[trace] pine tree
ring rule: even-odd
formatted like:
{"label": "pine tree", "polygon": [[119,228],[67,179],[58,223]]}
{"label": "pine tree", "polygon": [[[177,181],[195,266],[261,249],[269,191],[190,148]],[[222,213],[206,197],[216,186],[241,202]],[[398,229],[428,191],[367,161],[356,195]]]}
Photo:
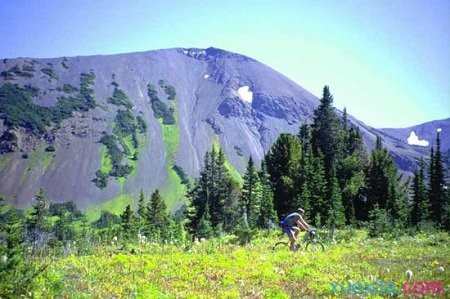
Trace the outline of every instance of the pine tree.
{"label": "pine tree", "polygon": [[260,207],[261,189],[260,180],[252,158],[251,156],[248,161],[246,172],[244,176],[244,180],[240,202],[240,207],[243,214],[246,214],[249,226],[252,228],[256,226],[257,221]]}
{"label": "pine tree", "polygon": [[205,210],[206,211],[204,212],[199,220],[198,226],[196,231],[196,235],[200,238],[209,238],[213,236],[214,232],[210,219],[208,206]]}
{"label": "pine tree", "polygon": [[428,220],[429,203],[428,201],[424,179],[424,162],[422,159],[419,164],[419,169],[415,171],[412,189],[413,189],[412,206],[410,218],[411,224],[415,226],[424,221]]}
{"label": "pine tree", "polygon": [[[342,203],[342,199],[338,181],[335,175],[333,175],[331,188],[328,190],[328,194],[329,208],[330,208],[328,216],[328,223],[329,227],[333,230],[336,228],[340,227],[345,224],[345,215],[344,208]],[[334,171],[331,172],[334,173]]]}
{"label": "pine tree", "polygon": [[213,146],[211,160],[213,164],[212,182],[212,186],[211,192],[212,194],[210,203],[211,205],[211,220],[213,227],[217,229],[219,226],[223,227],[224,217],[224,207],[228,197],[230,193],[230,189],[231,185],[230,178],[225,166],[225,155],[221,147],[216,153]]}
{"label": "pine tree", "polygon": [[27,229],[29,233],[31,240],[34,242],[38,241],[38,239],[42,239],[43,235],[48,229],[48,224],[46,218],[48,214],[49,207],[49,203],[42,188],[40,188],[38,192],[35,196],[35,203],[32,208],[30,216],[27,220]]}
{"label": "pine tree", "polygon": [[275,209],[274,209],[272,188],[270,182],[270,177],[267,171],[266,166],[264,160],[261,163],[261,169],[259,173],[259,177],[261,186],[261,194],[259,215],[257,223],[258,227],[266,229],[273,227],[277,220]]}
{"label": "pine tree", "polygon": [[325,172],[322,160],[322,155],[321,157],[320,152],[318,157],[313,157],[311,156],[310,160],[311,170],[309,174],[308,187],[308,191],[310,195],[310,212],[309,212],[311,221],[317,226],[322,225],[324,220],[327,219],[329,211],[329,206],[327,200],[327,184],[325,176]]}
{"label": "pine tree", "polygon": [[137,208],[137,218],[140,223],[143,223],[145,220],[147,215],[146,214],[146,209],[145,196],[143,191],[141,188],[139,195],[138,203]]}
{"label": "pine tree", "polygon": [[389,195],[390,182],[389,180],[395,167],[394,163],[388,152],[382,146],[381,138],[377,136],[375,149],[372,151],[369,164],[367,170],[366,178],[367,194],[367,207],[368,211],[374,209],[376,203],[380,209],[386,209]]}
{"label": "pine tree", "polygon": [[297,137],[290,134],[281,134],[272,146],[266,157],[267,170],[270,175],[271,183],[273,187],[274,195],[274,202],[275,208],[279,217],[288,213],[296,209],[296,201],[298,189],[299,189],[296,183],[298,181],[297,176],[299,172],[299,163],[301,159],[301,145],[299,140]]}
{"label": "pine tree", "polygon": [[[29,297],[35,279],[39,273],[43,271],[46,266],[41,266],[41,268],[37,268],[37,263],[32,263],[27,260],[25,247],[26,243],[24,237],[24,225],[21,216],[17,210],[8,208],[0,196],[0,255],[1,259],[0,264],[0,298],[10,298]],[[40,262],[41,265],[46,262]]]}
{"label": "pine tree", "polygon": [[314,118],[312,126],[312,142],[315,155],[322,153],[324,157],[324,168],[329,187],[331,185],[332,175],[332,170],[340,156],[342,149],[341,141],[342,135],[341,128],[338,117],[333,106],[333,97],[330,92],[328,86],[325,86],[323,90],[323,95],[319,107],[314,112]]}
{"label": "pine tree", "polygon": [[443,216],[443,210],[445,205],[445,201],[444,187],[445,183],[444,179],[444,175],[440,145],[440,133],[438,130],[436,138],[436,148],[435,152],[431,151],[430,171],[429,194],[430,212],[430,216],[432,221],[439,225],[442,224]]}
{"label": "pine tree", "polygon": [[150,201],[148,205],[147,212],[148,221],[151,232],[155,234],[159,238],[163,237],[167,232],[170,222],[167,212],[167,208],[165,203],[160,194],[158,189],[156,189],[151,196]]}
{"label": "pine tree", "polygon": [[405,187],[401,185],[401,178],[397,173],[397,169],[392,158],[386,149],[383,148],[381,138],[377,136],[376,146],[374,150],[372,151],[370,161],[366,173],[366,190],[367,198],[365,219],[368,219],[369,213],[377,206],[380,210],[385,210],[388,214],[391,222],[401,226],[407,225],[406,224],[408,214],[406,192]]}
{"label": "pine tree", "polygon": [[131,205],[127,205],[125,209],[121,215],[120,216],[122,229],[126,237],[127,236],[128,237],[132,235],[132,230],[134,225],[134,221],[133,212],[131,208]]}
{"label": "pine tree", "polygon": [[302,124],[300,127],[299,133],[298,135],[300,142],[302,146],[302,154],[304,154],[308,152],[311,148],[311,127],[307,124]]}

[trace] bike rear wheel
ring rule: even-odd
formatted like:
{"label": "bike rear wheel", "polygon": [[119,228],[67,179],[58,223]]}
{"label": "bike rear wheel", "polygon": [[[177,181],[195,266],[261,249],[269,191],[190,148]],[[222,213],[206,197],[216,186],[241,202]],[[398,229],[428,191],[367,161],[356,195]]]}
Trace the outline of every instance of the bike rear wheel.
{"label": "bike rear wheel", "polygon": [[281,242],[277,242],[272,248],[272,250],[275,250],[285,247],[289,248],[289,243],[284,241],[279,241]]}

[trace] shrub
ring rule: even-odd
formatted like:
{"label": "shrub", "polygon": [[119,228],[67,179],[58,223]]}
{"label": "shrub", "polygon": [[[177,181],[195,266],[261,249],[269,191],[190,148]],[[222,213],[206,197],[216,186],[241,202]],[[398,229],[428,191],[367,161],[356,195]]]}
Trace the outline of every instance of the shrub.
{"label": "shrub", "polygon": [[156,89],[155,88],[152,84],[148,84],[148,94],[150,98],[151,102],[151,104],[154,115],[157,119],[161,119],[163,120],[163,124],[170,125],[175,124],[174,111],[174,109],[169,107],[163,102],[158,98]]}
{"label": "shrub", "polygon": [[115,125],[116,125],[114,129],[116,134],[118,135],[125,136],[131,135],[135,133],[137,128],[135,119],[133,115],[130,110],[119,110],[117,113],[115,120]]}
{"label": "shrub", "polygon": [[185,172],[184,171],[182,167],[177,165],[173,165],[172,168],[177,174],[181,180],[181,183],[186,185],[189,184],[189,178]]}
{"label": "shrub", "polygon": [[78,89],[70,84],[64,84],[62,90],[63,92],[68,93],[73,93],[78,91]]}
{"label": "shrub", "polygon": [[82,73],[80,76],[80,95],[89,108],[95,108],[96,105],[94,95],[94,91],[92,87],[94,85],[95,79],[95,74],[92,72],[88,73]]}
{"label": "shrub", "polygon": [[142,118],[139,114],[136,118],[138,130],[139,130],[139,133],[145,133],[147,129],[147,125],[143,118]]}
{"label": "shrub", "polygon": [[50,145],[46,147],[45,150],[47,152],[55,152],[55,147],[52,145]]}
{"label": "shrub", "polygon": [[108,173],[103,173],[102,171],[98,170],[96,172],[96,177],[92,180],[97,187],[101,189],[105,188],[107,186],[107,182],[109,175]]}
{"label": "shrub", "polygon": [[128,97],[124,92],[124,91],[120,89],[116,86],[113,93],[113,96],[108,99],[108,102],[115,105],[119,106],[121,105],[127,108],[127,109],[131,109],[133,106],[131,102],[129,101]]}
{"label": "shrub", "polygon": [[[73,111],[86,111],[96,107],[91,84],[95,77],[92,73],[88,75],[81,73],[81,85],[79,94],[68,98],[64,97],[59,98],[57,104],[53,107],[45,107],[37,105],[32,101],[32,97],[37,96],[39,89],[29,86],[19,87],[18,85],[7,83],[0,87],[0,118],[4,119],[4,124],[10,128],[22,127],[27,129],[34,134],[41,134],[45,132],[47,127],[53,123],[58,125],[62,120],[71,117]],[[71,88],[65,85],[65,89]]]}
{"label": "shrub", "polygon": [[49,77],[53,79],[58,80],[58,76],[55,74],[53,69],[51,68],[45,67],[47,68],[42,68],[40,71]]}
{"label": "shrub", "polygon": [[23,127],[30,130],[33,133],[43,133],[46,126],[50,125],[52,116],[51,108],[39,106],[33,103],[31,99],[32,93],[28,88],[6,83],[0,87],[0,116],[4,121],[5,125],[10,128]]}

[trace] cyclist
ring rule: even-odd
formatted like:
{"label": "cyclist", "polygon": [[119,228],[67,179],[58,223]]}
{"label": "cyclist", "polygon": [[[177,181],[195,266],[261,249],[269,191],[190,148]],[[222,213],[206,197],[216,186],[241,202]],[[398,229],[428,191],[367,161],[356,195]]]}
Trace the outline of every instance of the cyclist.
{"label": "cyclist", "polygon": [[283,233],[286,233],[289,238],[290,244],[290,249],[295,252],[297,249],[296,243],[298,234],[302,230],[309,231],[311,227],[303,218],[304,214],[304,209],[300,208],[295,212],[291,213],[284,218],[281,222],[281,226]]}

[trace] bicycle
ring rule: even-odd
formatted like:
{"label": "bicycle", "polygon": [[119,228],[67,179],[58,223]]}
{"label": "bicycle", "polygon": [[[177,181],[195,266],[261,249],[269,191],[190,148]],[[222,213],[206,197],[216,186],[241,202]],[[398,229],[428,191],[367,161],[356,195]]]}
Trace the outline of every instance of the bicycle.
{"label": "bicycle", "polygon": [[[310,229],[305,235],[302,241],[299,241],[304,244],[305,244],[305,250],[314,252],[318,251],[322,251],[326,250],[324,245],[317,234],[316,229]],[[272,250],[276,250],[278,248],[286,246],[289,247],[289,242],[287,241],[279,241],[273,246]],[[296,245],[296,249],[297,251],[299,247],[300,249],[300,244],[294,244]]]}

